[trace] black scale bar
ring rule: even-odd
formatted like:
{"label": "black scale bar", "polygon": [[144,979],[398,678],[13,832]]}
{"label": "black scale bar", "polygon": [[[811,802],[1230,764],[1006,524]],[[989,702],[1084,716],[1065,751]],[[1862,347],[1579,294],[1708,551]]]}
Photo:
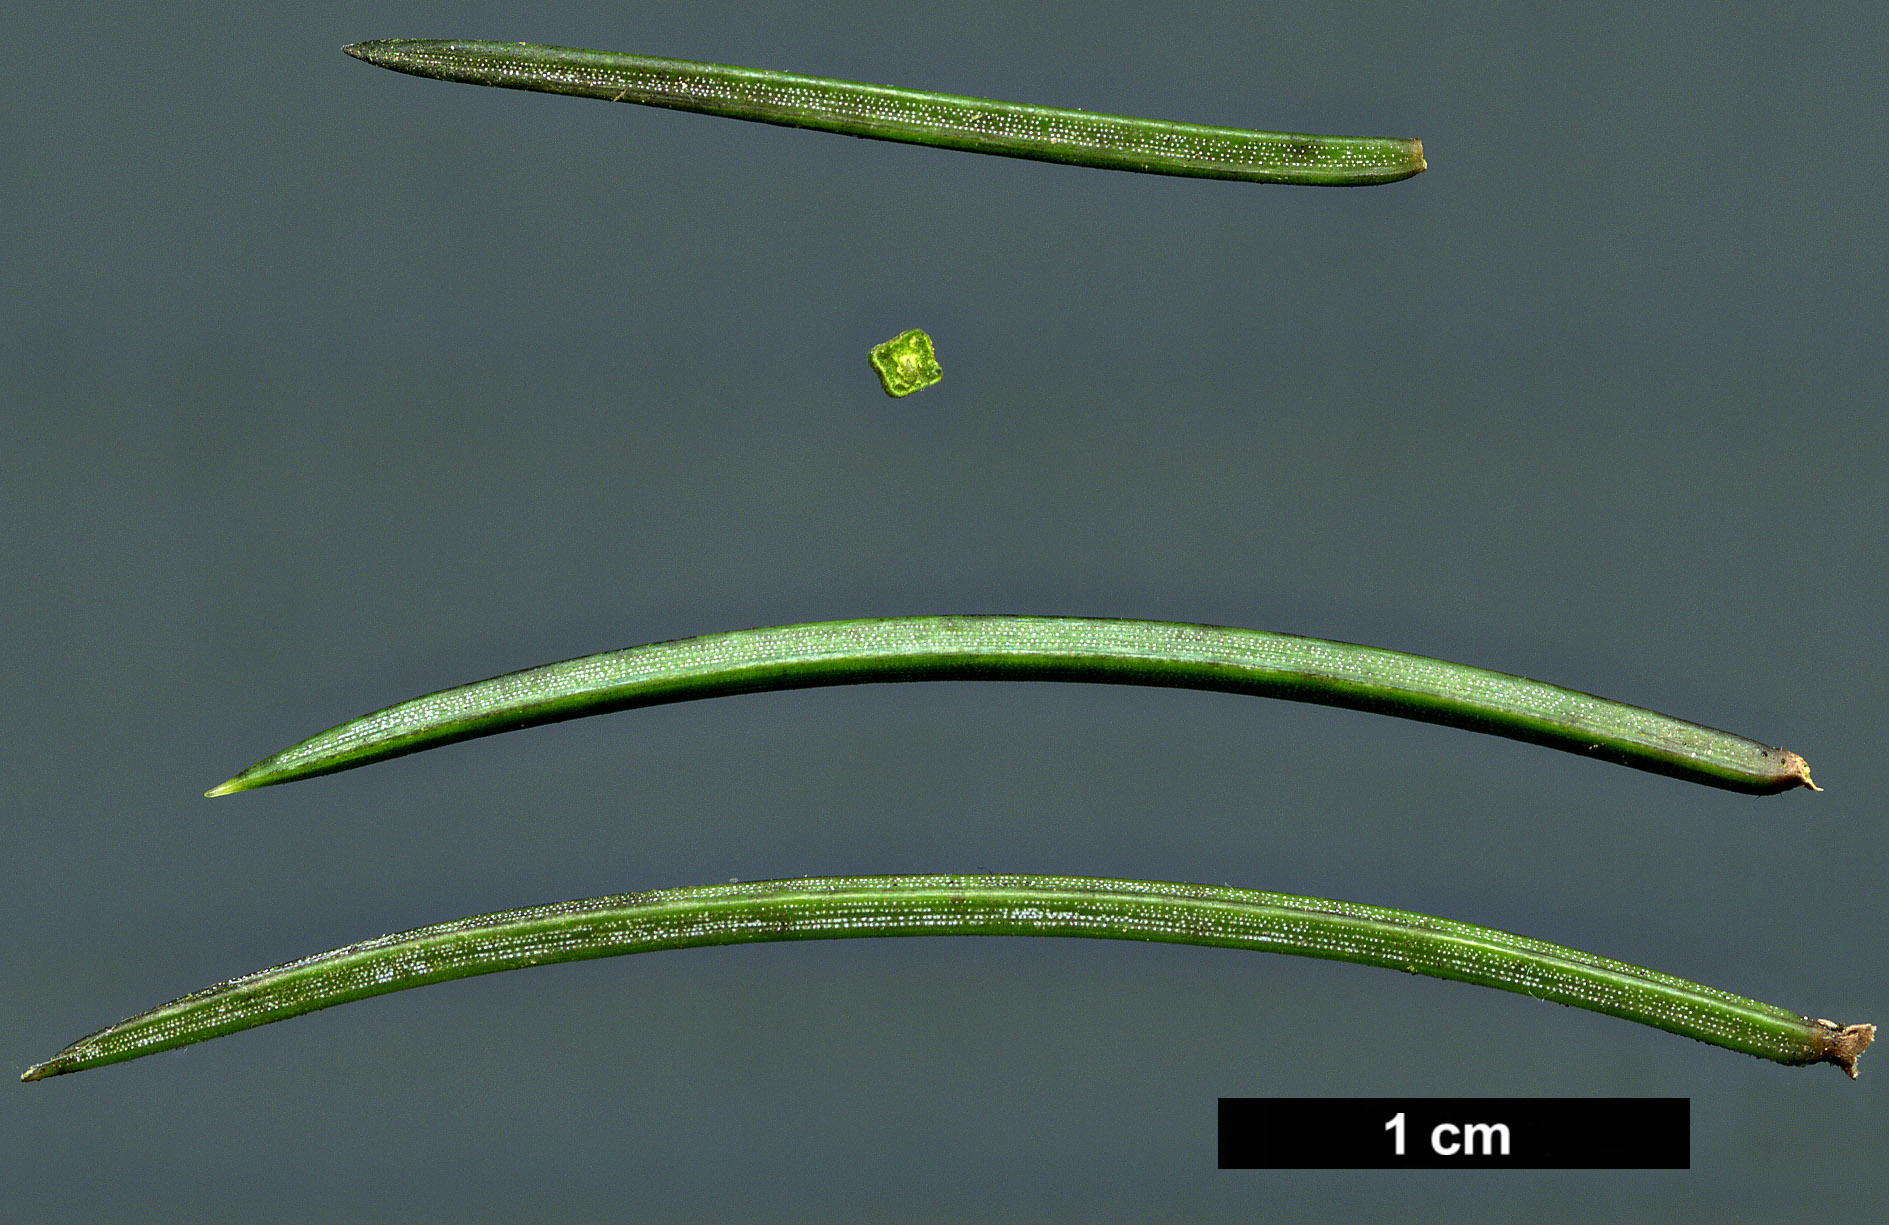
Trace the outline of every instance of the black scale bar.
{"label": "black scale bar", "polygon": [[1690,1169],[1690,1098],[1220,1098],[1219,1103],[1219,1165],[1220,1169],[1501,1168],[1530,1169]]}

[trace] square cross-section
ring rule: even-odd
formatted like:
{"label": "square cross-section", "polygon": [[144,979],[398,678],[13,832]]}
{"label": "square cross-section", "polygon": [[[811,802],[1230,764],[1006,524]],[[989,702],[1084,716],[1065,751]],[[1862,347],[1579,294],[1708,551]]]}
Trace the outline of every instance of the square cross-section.
{"label": "square cross-section", "polygon": [[942,374],[929,336],[922,330],[912,329],[872,348],[868,357],[888,396],[902,397],[940,381]]}

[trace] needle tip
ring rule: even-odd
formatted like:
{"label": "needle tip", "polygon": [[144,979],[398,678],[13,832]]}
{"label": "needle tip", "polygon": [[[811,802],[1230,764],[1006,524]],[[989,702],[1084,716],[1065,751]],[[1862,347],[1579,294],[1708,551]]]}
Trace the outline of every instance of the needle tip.
{"label": "needle tip", "polygon": [[387,40],[370,40],[344,46],[342,51],[352,57],[373,64],[382,64],[381,56],[389,44]]}
{"label": "needle tip", "polygon": [[240,781],[240,776],[226,781],[204,793],[206,798],[214,798],[234,793],[246,789]]}

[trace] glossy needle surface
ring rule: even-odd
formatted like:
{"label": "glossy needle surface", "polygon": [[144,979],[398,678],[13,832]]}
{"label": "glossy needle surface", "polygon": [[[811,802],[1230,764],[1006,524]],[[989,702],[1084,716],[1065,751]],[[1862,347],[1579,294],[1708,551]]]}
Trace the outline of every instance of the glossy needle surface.
{"label": "glossy needle surface", "polygon": [[1421,141],[1279,133],[1118,116],[835,80],[792,73],[646,56],[517,43],[406,39],[363,42],[343,50],[376,66],[434,79],[636,103],[876,139],[1099,168],[1185,176],[1307,185],[1372,185],[1408,178],[1426,169]]}
{"label": "glossy needle surface", "polygon": [[1836,1063],[1854,1078],[1857,1058],[1874,1037],[1872,1025],[1842,1026],[1628,964],[1492,929],[1384,908],[1226,887],[1070,877],[981,875],[832,878],[718,885],[630,894],[501,912],[364,941],[210,987],[87,1036],[23,1074],[28,1081],[126,1060],[371,996],[479,974],[551,963],[659,950],[742,943],[877,936],[980,935],[1077,936],[1262,950],[1379,966],[1502,989],[1604,1013],[1784,1064]]}
{"label": "glossy needle surface", "polygon": [[1278,697],[1394,715],[1514,738],[1730,790],[1763,795],[1812,784],[1805,761],[1795,753],[1694,723],[1521,677],[1394,651],[1277,633],[1173,622],[1005,616],[935,616],[825,622],[745,630],[640,646],[537,667],[415,698],[341,724],[261,760],[207,793],[221,795],[334,772],[468,738],[617,710],[740,693],[874,682],[936,680],[1053,680],[1191,688]]}

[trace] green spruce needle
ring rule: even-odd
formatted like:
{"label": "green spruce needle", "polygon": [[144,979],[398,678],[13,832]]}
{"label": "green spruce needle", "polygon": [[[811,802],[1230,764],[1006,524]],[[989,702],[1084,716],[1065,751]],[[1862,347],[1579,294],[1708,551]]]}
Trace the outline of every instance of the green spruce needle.
{"label": "green spruce needle", "polygon": [[1369,185],[1409,178],[1426,168],[1421,141],[1277,133],[1117,116],[826,79],[790,73],[636,55],[517,43],[403,39],[364,42],[343,48],[350,55],[383,68],[435,79],[643,104],[862,137],[1089,167],[1171,175],[1308,185]]}
{"label": "green spruce needle", "polygon": [[1855,1077],[1857,1058],[1873,1039],[1873,1025],[1842,1026],[1635,966],[1491,929],[1385,908],[1225,887],[1069,877],[979,875],[858,877],[729,884],[628,894],[496,913],[380,937],[211,986],[92,1034],[25,1071],[28,1081],[118,1062],[387,992],[508,969],[639,952],[741,943],[881,936],[975,935],[1072,936],[1201,945],[1274,952],[1372,965],[1497,988],[1611,1015],[1787,1065],[1833,1062]]}
{"label": "green spruce needle", "polygon": [[1256,694],[1376,712],[1499,735],[1726,789],[1761,795],[1814,785],[1803,757],[1751,739],[1538,681],[1400,652],[1291,635],[1184,623],[1014,616],[934,616],[826,622],[753,629],[652,644],[527,669],[413,699],[341,724],[263,759],[207,793],[216,796],[338,771],[460,740],[610,711],[724,695],[871,682],[937,680],[1037,680],[1101,682]]}

